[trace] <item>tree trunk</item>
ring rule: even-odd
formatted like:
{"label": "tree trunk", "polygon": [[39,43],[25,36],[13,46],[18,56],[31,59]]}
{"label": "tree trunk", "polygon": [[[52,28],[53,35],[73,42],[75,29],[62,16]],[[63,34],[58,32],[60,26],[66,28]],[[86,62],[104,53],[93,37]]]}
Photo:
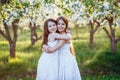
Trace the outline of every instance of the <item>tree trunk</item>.
{"label": "tree trunk", "polygon": [[94,43],[94,33],[93,35],[92,31],[90,31],[90,44],[93,45]]}
{"label": "tree trunk", "polygon": [[110,39],[111,43],[111,50],[112,52],[116,52],[117,48],[117,46],[115,38],[115,29],[112,27],[113,23],[113,18],[112,16],[109,20],[108,18],[110,30],[111,36],[111,41]]}
{"label": "tree trunk", "polygon": [[13,35],[13,40],[11,41],[9,41],[10,47],[10,57],[15,58],[17,56],[15,55],[16,47],[17,35],[18,27],[19,19],[15,19],[12,23]]}
{"label": "tree trunk", "polygon": [[117,46],[115,38],[115,30],[113,29],[111,29],[111,50],[112,52],[116,52],[117,48]]}
{"label": "tree trunk", "polygon": [[112,41],[111,42],[111,50],[112,52],[116,52],[117,50],[117,45],[114,40]]}
{"label": "tree trunk", "polygon": [[9,43],[10,47],[10,56],[11,58],[15,58],[16,55],[15,54],[16,43],[12,42]]}
{"label": "tree trunk", "polygon": [[94,43],[94,32],[93,34],[94,28],[94,23],[93,25],[92,21],[89,22],[90,28],[90,38],[89,39],[90,43],[90,47],[94,48],[93,47]]}
{"label": "tree trunk", "polygon": [[31,33],[31,46],[34,46],[35,44],[34,34],[33,36]]}
{"label": "tree trunk", "polygon": [[34,46],[37,38],[36,28],[36,24],[33,22],[29,22],[29,26],[31,31],[30,39],[31,41],[31,46]]}
{"label": "tree trunk", "polygon": [[[36,41],[38,41],[41,37],[42,36],[38,37],[38,35],[36,31],[37,27],[35,22],[30,21],[29,23],[29,27],[31,31],[30,39],[31,41],[31,46],[34,46]],[[31,21],[33,19],[31,16]]]}
{"label": "tree trunk", "polygon": [[90,45],[93,49],[94,43],[94,35],[93,31],[90,31]]}

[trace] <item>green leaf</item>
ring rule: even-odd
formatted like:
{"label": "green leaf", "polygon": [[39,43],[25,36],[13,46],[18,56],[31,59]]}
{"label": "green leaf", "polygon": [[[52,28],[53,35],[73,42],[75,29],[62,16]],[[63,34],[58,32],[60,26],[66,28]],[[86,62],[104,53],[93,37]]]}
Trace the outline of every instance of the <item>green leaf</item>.
{"label": "green leaf", "polygon": [[40,1],[39,3],[35,3],[34,6],[35,8],[39,8],[40,6]]}
{"label": "green leaf", "polygon": [[49,14],[46,14],[47,17]]}
{"label": "green leaf", "polygon": [[29,2],[25,2],[24,4],[23,2],[23,6],[28,7],[30,6],[30,3]]}
{"label": "green leaf", "polygon": [[110,4],[109,7],[110,10],[114,10],[114,6]]}
{"label": "green leaf", "polygon": [[17,9],[21,9],[22,7],[23,6],[19,4],[21,3],[16,2],[16,7]]}
{"label": "green leaf", "polygon": [[68,0],[64,3],[67,4],[71,3],[68,1],[70,0]]}
{"label": "green leaf", "polygon": [[58,13],[58,16],[62,15],[60,14],[62,13]]}
{"label": "green leaf", "polygon": [[54,0],[44,0],[44,3],[49,4],[50,3],[54,3],[56,1]]}

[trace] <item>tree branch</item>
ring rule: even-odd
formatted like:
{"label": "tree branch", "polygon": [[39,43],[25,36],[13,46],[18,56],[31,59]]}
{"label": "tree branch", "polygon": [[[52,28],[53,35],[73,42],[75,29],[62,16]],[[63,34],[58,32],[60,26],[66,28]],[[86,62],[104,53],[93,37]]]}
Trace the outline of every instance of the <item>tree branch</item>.
{"label": "tree branch", "polygon": [[0,34],[8,40],[8,39],[3,31],[0,29]]}
{"label": "tree branch", "polygon": [[19,19],[15,19],[12,23],[13,32],[14,34],[13,41],[16,42],[17,40],[17,31],[18,27]]}
{"label": "tree branch", "polygon": [[6,24],[5,20],[3,20],[3,24],[5,28],[6,36],[8,39],[8,41],[12,42],[12,40],[10,36],[10,34],[7,23]]}
{"label": "tree branch", "polygon": [[42,38],[42,35],[38,37],[38,40]]}
{"label": "tree branch", "polygon": [[[89,31],[93,31],[93,25],[92,21],[89,21],[90,27],[91,30]],[[93,33],[94,32],[92,32],[92,33]]]}
{"label": "tree branch", "polygon": [[103,29],[106,33],[110,40],[112,40],[112,38],[108,31],[104,26]]}
{"label": "tree branch", "polygon": [[8,18],[7,20],[9,20],[13,15],[12,13]]}
{"label": "tree branch", "polygon": [[109,26],[111,31],[114,29],[112,27],[113,23],[113,17],[110,18],[110,20],[107,16],[105,19],[109,22]]}
{"label": "tree branch", "polygon": [[4,15],[2,13],[2,9],[0,12],[1,17],[2,15],[3,21],[5,19]]}
{"label": "tree branch", "polygon": [[94,34],[100,26],[100,22],[99,22],[96,20],[94,20],[95,24],[96,22],[97,24],[93,32]]}

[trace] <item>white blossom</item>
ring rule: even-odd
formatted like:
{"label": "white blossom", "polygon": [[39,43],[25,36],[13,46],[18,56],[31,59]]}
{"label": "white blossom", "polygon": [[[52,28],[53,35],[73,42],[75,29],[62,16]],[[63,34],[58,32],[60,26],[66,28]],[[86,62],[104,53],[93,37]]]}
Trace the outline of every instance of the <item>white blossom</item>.
{"label": "white blossom", "polygon": [[97,11],[93,12],[93,16],[96,17],[97,17],[97,12],[95,12]]}
{"label": "white blossom", "polygon": [[7,19],[6,18],[3,22],[3,23],[7,23]]}
{"label": "white blossom", "polygon": [[30,11],[29,10],[29,8],[25,8],[26,12]]}
{"label": "white blossom", "polygon": [[104,12],[98,12],[97,15],[104,15]]}
{"label": "white blossom", "polygon": [[19,1],[25,2],[25,0],[21,0]]}
{"label": "white blossom", "polygon": [[104,9],[107,10],[109,9],[109,3],[105,2],[104,4],[103,2]]}
{"label": "white blossom", "polygon": [[59,0],[55,0],[55,1],[56,6],[59,2]]}
{"label": "white blossom", "polygon": [[118,2],[118,6],[120,7],[120,2]]}
{"label": "white blossom", "polygon": [[12,12],[12,15],[15,17],[19,15],[15,12]]}
{"label": "white blossom", "polygon": [[100,26],[104,26],[104,22],[103,21],[100,25]]}
{"label": "white blossom", "polygon": [[105,10],[104,12],[104,16],[108,16],[109,13],[110,12]]}
{"label": "white blossom", "polygon": [[120,16],[117,21],[117,24],[119,28],[120,26]]}
{"label": "white blossom", "polygon": [[93,20],[93,16],[92,16],[87,20],[92,21]]}

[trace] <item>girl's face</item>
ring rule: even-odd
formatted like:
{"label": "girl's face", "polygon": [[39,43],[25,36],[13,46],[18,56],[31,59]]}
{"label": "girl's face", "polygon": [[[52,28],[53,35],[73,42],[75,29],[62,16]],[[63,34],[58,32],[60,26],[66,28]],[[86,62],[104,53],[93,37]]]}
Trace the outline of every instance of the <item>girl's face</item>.
{"label": "girl's face", "polygon": [[56,23],[51,21],[49,21],[48,24],[48,30],[51,34],[52,33],[57,31]]}
{"label": "girl's face", "polygon": [[61,33],[61,32],[65,32],[66,25],[64,21],[61,19],[60,19],[57,24],[58,31]]}

